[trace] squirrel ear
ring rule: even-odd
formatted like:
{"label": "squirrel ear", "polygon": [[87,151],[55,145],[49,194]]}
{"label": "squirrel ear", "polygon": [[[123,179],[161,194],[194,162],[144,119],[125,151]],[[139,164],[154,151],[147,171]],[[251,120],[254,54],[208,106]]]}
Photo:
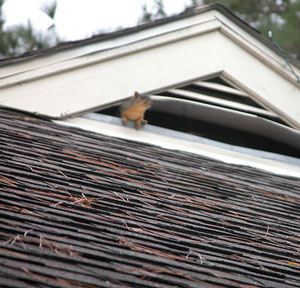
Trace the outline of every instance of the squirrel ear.
{"label": "squirrel ear", "polygon": [[134,97],[135,99],[140,98],[140,94],[136,91],[135,90]]}

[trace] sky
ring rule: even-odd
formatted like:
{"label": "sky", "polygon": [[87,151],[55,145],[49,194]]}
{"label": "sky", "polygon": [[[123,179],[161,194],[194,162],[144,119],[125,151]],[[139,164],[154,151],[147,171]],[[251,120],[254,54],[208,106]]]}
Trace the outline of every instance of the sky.
{"label": "sky", "polygon": [[[145,3],[150,11],[153,7],[154,0],[57,0],[57,10],[55,20],[56,31],[63,40],[74,40],[86,38],[98,33],[111,30],[122,27],[135,26],[142,13],[142,7]],[[29,18],[32,22],[35,29],[42,31],[46,31],[54,22],[40,9],[53,0],[6,0],[3,7],[5,22],[5,28],[11,26],[19,24],[26,24]],[[190,4],[190,0],[164,0],[166,11],[169,15],[179,13],[184,10],[186,5]]]}

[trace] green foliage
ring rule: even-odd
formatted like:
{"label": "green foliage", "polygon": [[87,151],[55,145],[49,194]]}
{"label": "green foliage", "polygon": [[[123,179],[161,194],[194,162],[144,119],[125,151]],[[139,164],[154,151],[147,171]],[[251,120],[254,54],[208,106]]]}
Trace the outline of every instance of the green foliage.
{"label": "green foliage", "polygon": [[56,12],[57,6],[57,2],[55,1],[51,2],[50,4],[46,4],[41,10],[46,14],[52,19],[54,20],[54,19]]}
{"label": "green foliage", "polygon": [[[255,28],[261,31],[264,36],[268,39],[268,32],[273,31],[273,40],[279,44],[282,48],[292,54],[300,60],[300,0],[218,0],[190,0],[187,7],[199,5],[215,3],[217,2],[222,4]],[[149,22],[166,15],[162,0],[160,1],[156,1],[156,5],[154,11],[148,11],[145,4],[143,8],[143,15],[139,22]]]}
{"label": "green foliage", "polygon": [[[13,56],[17,55],[37,49],[42,48],[46,48],[51,46],[57,44],[59,40],[55,32],[48,29],[48,32],[44,34],[33,29],[32,23],[28,21],[27,25],[19,25],[6,29],[2,29],[5,22],[2,8],[5,0],[0,0],[0,58],[4,58]],[[56,9],[56,0],[52,4],[44,8],[44,12],[51,18],[53,19],[55,15]]]}
{"label": "green foliage", "polygon": [[164,0],[155,0],[153,9],[150,11],[148,11],[146,3],[142,6],[142,10],[143,10],[142,16],[139,20],[138,22],[141,23],[147,23],[155,20],[161,18],[166,17],[167,15],[163,1]]}
{"label": "green foliage", "polygon": [[[224,5],[243,19],[262,32],[262,33],[267,39],[269,30],[273,32],[273,40],[278,43],[281,47],[300,59],[300,0],[263,0],[265,1],[257,0],[246,1],[236,0],[218,0],[218,2]],[[203,5],[217,2],[213,0],[202,0]],[[196,0],[197,3],[201,2]]]}

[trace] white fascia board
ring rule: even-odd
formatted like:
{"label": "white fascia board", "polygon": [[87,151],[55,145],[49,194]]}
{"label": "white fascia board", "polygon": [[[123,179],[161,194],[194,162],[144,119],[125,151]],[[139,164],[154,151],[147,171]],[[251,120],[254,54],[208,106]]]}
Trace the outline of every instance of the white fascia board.
{"label": "white fascia board", "polygon": [[[63,115],[76,113],[128,97],[136,90],[141,92],[157,90],[169,86],[188,81],[193,78],[212,74],[221,71],[220,62],[209,59],[216,56],[212,47],[217,47],[217,43],[219,24],[217,20],[213,20],[149,39],[82,57],[70,60],[66,63],[58,63],[54,73],[51,67],[44,67],[35,71],[25,72],[0,81],[0,104],[19,109],[59,118]],[[206,56],[209,50],[212,54],[210,58]]]}
{"label": "white fascia board", "polygon": [[97,121],[79,117],[62,121],[54,121],[61,125],[70,126],[110,136],[149,144],[162,147],[168,149],[188,152],[200,155],[235,165],[240,165],[252,167],[267,171],[276,174],[300,178],[300,167],[292,164],[285,163],[271,159],[267,159],[238,152],[204,144],[166,136],[135,129]]}
{"label": "white fascia board", "polygon": [[[69,64],[70,60],[88,56],[103,51],[125,46],[134,43],[149,39],[187,28],[196,25],[208,22],[215,20],[214,12],[212,11],[205,12],[207,13],[192,16],[187,18],[179,19],[180,20],[165,23],[159,26],[153,27],[135,32],[127,35],[121,35],[112,39],[102,40],[100,38],[99,42],[91,43],[78,47],[73,47],[73,48],[60,51],[44,56],[39,57],[39,56],[10,65],[0,69],[0,80],[15,75],[26,72],[31,72],[44,67],[51,67],[51,69],[59,71],[59,69],[63,67],[63,65],[56,66],[56,64],[61,63],[65,64],[68,68],[70,66],[74,69],[77,63],[76,61],[74,66]],[[88,58],[83,60],[89,60]]]}
{"label": "white fascia board", "polygon": [[263,62],[260,57],[256,57],[255,53],[249,53],[249,45],[247,50],[242,48],[239,44],[233,45],[233,41],[224,35],[221,41],[223,45],[219,51],[222,64],[224,68],[223,77],[234,83],[268,109],[275,112],[275,113],[288,122],[294,127],[300,129],[300,87],[296,80],[290,81],[289,77],[282,77],[282,73],[278,73],[277,69]]}
{"label": "white fascia board", "polygon": [[[224,37],[222,47],[220,52],[223,53],[222,62],[223,60],[223,78],[230,81],[236,87],[248,93],[261,104],[266,108],[273,111],[295,128],[300,129],[300,110],[297,108],[300,107],[300,84],[295,77],[294,73],[300,77],[300,68],[289,62],[294,72],[287,66],[286,60],[240,27],[231,21],[221,13],[216,11],[215,18],[220,20],[221,26],[220,32]],[[238,59],[244,59],[239,64]]]}
{"label": "white fascia board", "polygon": [[[111,57],[122,55],[123,51],[119,55],[119,50],[115,50],[114,48],[127,46],[140,41],[139,49],[151,49],[152,46],[158,44],[147,41],[142,41],[162,36],[166,37],[164,40],[160,37],[160,45],[166,44],[170,41],[179,41],[184,37],[191,37],[203,33],[220,29],[220,31],[241,45],[250,52],[255,52],[257,57],[261,57],[266,63],[266,59],[276,67],[278,72],[286,76],[288,75],[295,81],[295,77],[287,66],[284,59],[266,46],[218,11],[211,10],[204,13],[177,20],[131,34],[117,37],[116,38],[89,44],[83,46],[56,52],[52,54],[23,61],[5,67],[0,70],[0,87],[18,83],[39,77],[46,77],[49,72],[58,73],[73,69],[79,68],[83,65],[88,65],[105,60],[102,56],[102,51],[111,50]],[[168,33],[183,31],[170,38],[166,38]],[[300,75],[300,70],[295,66],[291,64],[296,73]],[[197,25],[197,32],[194,30],[185,30]],[[208,23],[213,24],[204,26],[199,29],[200,25]],[[134,53],[134,50],[132,50],[126,53]],[[13,78],[9,76],[18,76]],[[7,78],[11,80],[6,82]],[[101,56],[98,59],[97,55]]]}
{"label": "white fascia board", "polygon": [[[136,90],[142,92],[156,91],[219,73],[223,71],[223,75],[239,88],[245,91],[258,100],[267,107],[272,109],[296,127],[300,128],[300,110],[295,109],[300,106],[300,85],[295,80],[288,69],[284,67],[284,59],[233,22],[218,11],[213,10],[204,13],[140,31],[131,35],[124,36],[114,39],[68,50],[21,63],[2,68],[2,79],[0,79],[0,104],[10,107],[49,116],[55,118],[88,110],[128,97]],[[16,67],[16,73],[12,74],[12,67]],[[296,74],[300,71],[295,67]]]}
{"label": "white fascia board", "polygon": [[[224,15],[218,11],[215,11],[215,18],[219,20],[221,28],[220,32],[222,33],[250,53],[254,55],[267,65],[269,65],[279,73],[293,82],[297,81],[292,71],[291,71],[282,55],[277,53],[272,49],[271,49],[252,35],[233,22]],[[300,68],[296,66],[291,63],[289,63],[292,68],[296,74],[300,77]],[[300,83],[296,83],[298,86],[300,89]]]}
{"label": "white fascia board", "polygon": [[[99,45],[99,49],[88,53],[82,53],[82,55],[74,55],[70,58],[65,60],[55,61],[51,63],[47,63],[37,68],[32,68],[30,63],[27,64],[27,69],[19,73],[15,73],[7,77],[3,76],[0,80],[0,89],[14,85],[36,80],[40,78],[44,78],[50,76],[61,73],[65,73],[74,70],[91,65],[100,64],[105,61],[109,61],[115,59],[157,47],[167,45],[173,42],[178,42],[186,38],[196,37],[202,34],[220,29],[220,23],[215,19],[211,19],[206,21],[202,22],[178,29],[174,29],[171,31],[164,33],[160,33],[157,35],[152,35],[148,38],[145,36],[123,45],[108,45],[109,49]],[[3,73],[6,67],[4,67],[2,71]],[[83,46],[82,50],[85,50]],[[76,50],[80,48],[75,48]]]}

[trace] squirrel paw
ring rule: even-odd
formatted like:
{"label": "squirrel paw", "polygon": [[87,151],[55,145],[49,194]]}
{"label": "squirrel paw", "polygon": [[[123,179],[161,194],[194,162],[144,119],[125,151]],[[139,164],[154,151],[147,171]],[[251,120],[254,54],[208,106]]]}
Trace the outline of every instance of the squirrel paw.
{"label": "squirrel paw", "polygon": [[141,121],[137,121],[136,120],[135,125],[136,130],[139,130],[141,127],[141,123],[142,125]]}
{"label": "squirrel paw", "polygon": [[122,117],[122,124],[125,125],[128,123],[128,119],[126,117]]}

